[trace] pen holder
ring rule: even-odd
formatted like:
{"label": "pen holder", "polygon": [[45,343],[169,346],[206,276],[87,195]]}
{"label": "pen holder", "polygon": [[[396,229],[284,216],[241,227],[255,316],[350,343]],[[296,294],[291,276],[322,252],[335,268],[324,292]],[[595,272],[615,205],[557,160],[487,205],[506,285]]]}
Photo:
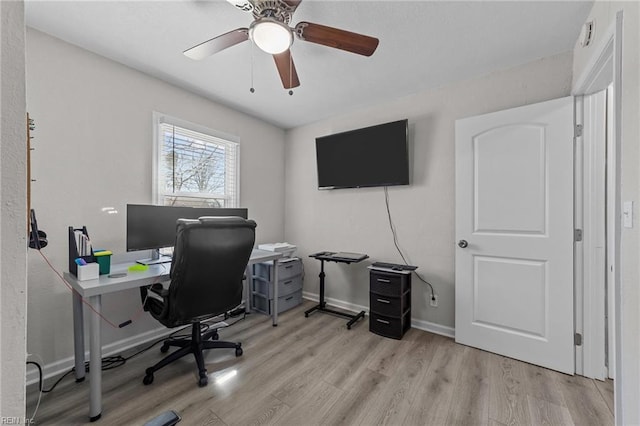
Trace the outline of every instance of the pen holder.
{"label": "pen holder", "polygon": [[99,266],[99,274],[101,275],[110,274],[110,268],[111,258],[112,252],[104,250],[102,251],[94,251],[94,255]]}
{"label": "pen holder", "polygon": [[100,268],[98,263],[88,263],[85,265],[77,265],[77,280],[82,281],[96,279],[99,277],[99,272]]}

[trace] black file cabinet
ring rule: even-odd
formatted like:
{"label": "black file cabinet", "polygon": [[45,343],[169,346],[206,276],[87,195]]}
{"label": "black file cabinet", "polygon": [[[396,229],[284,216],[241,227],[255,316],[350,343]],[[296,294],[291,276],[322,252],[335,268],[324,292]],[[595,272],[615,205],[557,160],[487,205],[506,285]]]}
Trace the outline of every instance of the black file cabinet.
{"label": "black file cabinet", "polygon": [[370,301],[369,328],[371,332],[390,338],[401,339],[411,325],[411,273],[407,271],[394,271],[370,269]]}

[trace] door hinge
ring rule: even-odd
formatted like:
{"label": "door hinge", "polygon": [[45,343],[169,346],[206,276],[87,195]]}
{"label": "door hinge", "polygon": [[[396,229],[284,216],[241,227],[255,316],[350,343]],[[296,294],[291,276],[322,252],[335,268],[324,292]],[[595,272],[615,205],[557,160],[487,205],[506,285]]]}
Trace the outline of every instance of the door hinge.
{"label": "door hinge", "polygon": [[579,242],[583,240],[583,230],[581,229],[575,229],[574,232],[574,241]]}
{"label": "door hinge", "polygon": [[576,124],[575,129],[575,137],[581,137],[583,134],[583,125],[581,124]]}
{"label": "door hinge", "polygon": [[577,346],[582,346],[582,335],[579,333],[575,333],[574,338],[574,344]]}

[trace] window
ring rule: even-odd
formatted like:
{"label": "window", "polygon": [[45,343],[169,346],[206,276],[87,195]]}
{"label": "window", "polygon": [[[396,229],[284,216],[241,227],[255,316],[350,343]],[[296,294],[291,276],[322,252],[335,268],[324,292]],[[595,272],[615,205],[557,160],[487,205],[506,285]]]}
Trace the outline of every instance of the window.
{"label": "window", "polygon": [[156,198],[156,204],[175,206],[210,207],[237,207],[239,198],[238,189],[238,169],[239,145],[234,137],[216,132],[188,122],[158,114],[154,114],[156,126],[154,194]]}

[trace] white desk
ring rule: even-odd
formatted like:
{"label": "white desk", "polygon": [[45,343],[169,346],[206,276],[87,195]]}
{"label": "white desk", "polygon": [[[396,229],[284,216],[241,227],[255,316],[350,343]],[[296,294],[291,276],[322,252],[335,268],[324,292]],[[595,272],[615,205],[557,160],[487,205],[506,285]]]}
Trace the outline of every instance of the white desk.
{"label": "white desk", "polygon": [[[106,275],[101,275],[98,279],[83,281],[78,281],[75,276],[67,272],[63,273],[65,278],[75,291],[72,293],[73,309],[74,335],[75,375],[77,382],[84,380],[85,376],[83,299],[87,300],[97,313],[101,313],[101,296],[107,294],[141,287],[169,279],[170,263],[164,264],[150,265],[147,271],[128,271],[128,267],[134,263],[111,264],[111,274],[122,273],[127,273],[126,277],[116,278],[110,278]],[[101,398],[102,349],[101,338],[101,317],[91,310],[90,321],[90,344],[89,348],[90,360],[90,406],[89,415],[91,422],[100,419],[102,411]],[[247,269],[247,283],[251,283],[251,264],[275,260],[282,257],[282,253],[253,249]],[[273,326],[277,326],[278,319],[277,294],[278,286],[274,285],[274,296],[272,310],[272,318]],[[245,310],[250,310],[250,290],[247,286],[245,290]],[[271,268],[274,272],[273,282],[278,283],[277,268]]]}

